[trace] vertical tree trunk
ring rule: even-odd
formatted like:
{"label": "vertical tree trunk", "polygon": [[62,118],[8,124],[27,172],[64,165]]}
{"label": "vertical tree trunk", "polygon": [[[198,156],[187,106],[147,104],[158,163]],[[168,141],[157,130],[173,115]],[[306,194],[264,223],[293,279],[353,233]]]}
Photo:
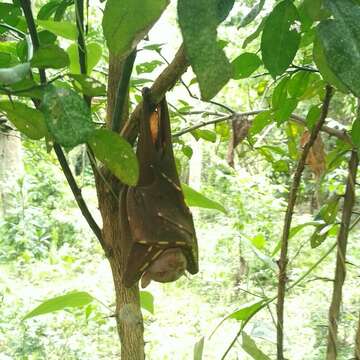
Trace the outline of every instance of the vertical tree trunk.
{"label": "vertical tree trunk", "polygon": [[5,130],[2,132],[0,128],[0,181],[1,185],[0,192],[0,199],[1,215],[5,216],[8,210],[11,205],[9,196],[15,186],[18,179],[23,175],[22,150],[20,135],[14,131]]}
{"label": "vertical tree trunk", "polygon": [[[104,169],[101,175],[95,173],[100,212],[101,212],[103,223],[103,228],[102,232],[104,241],[109,250],[108,256],[113,276],[116,299],[116,315],[117,327],[121,345],[121,360],[144,360],[143,320],[140,306],[140,302],[138,285],[128,288],[124,287],[123,278],[125,271],[125,258],[124,243],[121,238],[119,200],[119,193],[122,186],[117,179]],[[108,89],[107,123],[110,128],[116,98],[117,88],[121,74],[122,64],[118,58],[110,55]]]}
{"label": "vertical tree trunk", "polygon": [[359,312],[359,317],[357,330],[355,340],[355,360],[360,360],[360,314]]}
{"label": "vertical tree trunk", "polygon": [[357,171],[359,161],[357,151],[353,149],[349,165],[349,172],[343,206],[341,224],[337,239],[337,250],[335,276],[332,298],[329,310],[328,339],[326,360],[337,360],[337,345],[338,323],[340,312],[340,307],[342,300],[342,290],[346,274],[346,255],[349,230],[352,212],[355,201],[355,187]]}

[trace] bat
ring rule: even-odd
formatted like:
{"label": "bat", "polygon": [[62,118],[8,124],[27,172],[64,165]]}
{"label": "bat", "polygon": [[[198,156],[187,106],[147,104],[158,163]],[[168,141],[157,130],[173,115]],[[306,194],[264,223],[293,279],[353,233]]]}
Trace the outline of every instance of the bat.
{"label": "bat", "polygon": [[127,255],[126,268],[124,279],[125,286],[130,287],[141,279],[141,286],[146,287],[152,280],[160,282],[168,282],[175,281],[187,271],[192,274],[198,273],[198,247],[192,214],[185,203],[175,162],[171,137],[169,113],[165,97],[159,104],[152,104],[150,97],[150,92],[149,88],[143,88],[143,105],[139,136],[137,146],[137,156],[140,168],[139,183],[133,187],[124,187],[120,195],[120,211],[122,235],[122,241],[126,242]]}

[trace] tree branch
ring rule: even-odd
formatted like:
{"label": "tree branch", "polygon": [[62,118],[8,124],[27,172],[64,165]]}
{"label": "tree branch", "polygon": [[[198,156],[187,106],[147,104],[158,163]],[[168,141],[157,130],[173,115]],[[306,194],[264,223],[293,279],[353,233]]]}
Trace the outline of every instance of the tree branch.
{"label": "tree branch", "polygon": [[[202,121],[189,127],[179,131],[173,134],[174,137],[178,137],[190,132],[199,128],[229,120],[233,120],[238,119],[242,117],[246,118],[248,116],[255,116],[265,111],[267,111],[270,109],[264,109],[262,110],[257,110],[239,113],[234,113],[236,114],[215,118],[217,119],[212,119],[208,121]],[[328,135],[336,137],[352,146],[353,146],[352,141],[350,137],[345,130],[343,131],[329,127],[330,126],[323,125],[320,131],[327,133]],[[306,122],[304,118],[293,113],[290,117],[290,121],[291,120],[301,125],[306,126]],[[194,112],[195,114],[200,112]]]}
{"label": "tree branch", "polygon": [[281,246],[281,254],[278,263],[279,268],[277,310],[277,360],[284,360],[284,356],[283,339],[284,331],[283,327],[284,323],[284,308],[285,296],[287,277],[286,273],[288,260],[287,256],[288,252],[288,245],[291,225],[294,208],[296,203],[297,195],[303,171],[305,167],[306,160],[310,150],[316,139],[326,119],[329,109],[330,100],[333,92],[331,86],[326,86],[326,95],[323,103],[321,115],[319,120],[314,128],[311,132],[310,138],[307,144],[305,145],[296,169],[289,195],[287,208],[285,218]]}
{"label": "tree branch", "polygon": [[337,253],[336,260],[335,279],[333,289],[332,298],[329,310],[328,337],[327,344],[327,351],[326,360],[336,360],[337,356],[337,345],[338,323],[342,298],[342,290],[346,275],[346,254],[348,239],[348,235],[351,221],[352,211],[355,201],[355,187],[357,171],[359,160],[357,150],[353,150],[351,156],[349,163],[349,169],[343,206],[342,217],[341,224],[337,239]]}
{"label": "tree branch", "polygon": [[[174,86],[181,76],[186,70],[189,65],[185,55],[185,50],[183,44],[179,49],[175,56],[173,60],[164,70],[155,81],[150,89],[150,93],[151,101],[155,103],[159,103],[168,91]],[[132,143],[135,139],[137,134],[137,128],[142,111],[142,102],[137,105],[137,106],[131,115],[129,119],[125,124],[120,134],[127,139]]]}
{"label": "tree branch", "polygon": [[[107,248],[103,240],[101,230],[95,221],[90,212],[82,196],[80,188],[78,187],[75,179],[67,162],[66,158],[60,145],[55,143],[54,145],[54,149],[63,172],[71,189],[75,199],[84,217],[95,235],[98,239],[106,254],[108,253]],[[29,31],[30,35],[35,51],[39,48],[39,41],[37,32],[31,8],[31,4],[29,0],[21,0],[21,6],[23,10]],[[46,74],[45,70],[39,69],[40,76],[42,85],[46,85]],[[33,100],[34,103],[37,108],[40,106],[39,101]]]}

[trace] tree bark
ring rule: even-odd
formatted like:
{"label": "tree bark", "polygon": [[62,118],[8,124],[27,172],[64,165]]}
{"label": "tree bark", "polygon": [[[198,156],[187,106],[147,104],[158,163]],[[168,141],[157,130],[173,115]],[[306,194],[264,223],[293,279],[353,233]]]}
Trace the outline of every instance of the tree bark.
{"label": "tree bark", "polygon": [[2,185],[0,191],[0,201],[1,215],[6,216],[8,210],[11,206],[11,194],[14,190],[17,180],[23,175],[22,150],[21,141],[19,133],[11,130],[0,131],[0,182]]}
{"label": "tree bark", "polygon": [[349,229],[350,225],[352,212],[355,201],[355,187],[357,171],[359,160],[356,150],[353,150],[349,164],[349,171],[345,195],[340,229],[338,234],[337,243],[337,250],[335,276],[332,298],[329,310],[328,339],[326,360],[336,360],[337,356],[337,346],[338,324],[342,299],[342,290],[346,275],[346,255]]}
{"label": "tree bark", "polygon": [[[115,314],[117,325],[117,329],[121,344],[121,360],[141,360],[145,359],[143,333],[144,329],[142,315],[140,305],[140,298],[138,285],[128,288],[124,286],[123,278],[126,263],[124,242],[121,236],[119,202],[119,193],[122,186],[118,180],[105,169],[100,169],[95,175],[99,204],[99,208],[102,216],[103,224],[102,235],[107,248],[109,249],[108,259],[112,270],[116,299],[116,310]],[[118,84],[121,76],[122,66],[122,62],[116,56],[110,55],[108,85],[107,122],[108,127],[110,128],[115,105]],[[128,117],[128,111],[124,111],[124,117]],[[121,120],[125,122],[126,118]],[[128,101],[126,105],[128,108]]]}

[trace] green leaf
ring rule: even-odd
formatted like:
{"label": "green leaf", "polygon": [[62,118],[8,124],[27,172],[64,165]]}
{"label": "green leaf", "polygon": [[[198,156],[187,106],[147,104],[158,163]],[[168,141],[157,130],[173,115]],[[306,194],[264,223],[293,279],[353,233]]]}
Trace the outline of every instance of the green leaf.
{"label": "green leaf", "polygon": [[244,50],[247,46],[248,45],[258,37],[263,30],[264,28],[267,17],[264,17],[258,26],[256,30],[245,39],[243,43],[242,47]]}
{"label": "green leaf", "polygon": [[300,71],[291,77],[287,84],[287,90],[289,94],[292,98],[300,98],[305,92],[308,86],[310,78],[310,72],[306,71]]}
{"label": "green leaf", "polygon": [[191,147],[189,146],[183,146],[182,149],[182,153],[183,151],[184,155],[190,159],[191,159],[192,155],[193,155],[193,151]]}
{"label": "green leaf", "polygon": [[322,220],[327,224],[332,224],[336,220],[336,216],[338,211],[339,203],[341,197],[337,194],[333,194],[324,205],[320,208],[319,212],[315,215],[315,220]]}
{"label": "green leaf", "polygon": [[219,203],[212,200],[211,200],[187,185],[183,183],[182,184],[182,188],[186,202],[189,207],[198,207],[217,210],[226,214],[227,212],[225,208]]}
{"label": "green leaf", "polygon": [[281,105],[274,113],[274,118],[279,124],[284,122],[289,119],[291,115],[296,108],[298,104],[298,100],[296,99],[285,99]]}
{"label": "green leaf", "polygon": [[260,0],[250,11],[250,12],[243,17],[238,27],[239,28],[244,27],[252,22],[262,10],[265,2],[265,0]]}
{"label": "green leaf", "polygon": [[55,297],[51,299],[47,300],[43,302],[33,310],[26,315],[23,319],[24,320],[37,316],[63,310],[70,307],[82,307],[88,304],[94,300],[94,299],[89,293],[85,292],[79,292],[75,291],[62,296]]}
{"label": "green leaf", "polygon": [[201,138],[207,141],[215,143],[216,141],[216,133],[210,130],[202,129],[197,129],[192,132],[193,133],[194,133],[197,138]]}
{"label": "green leaf", "polygon": [[108,0],[106,4],[102,25],[108,48],[111,52],[120,56],[125,56],[129,54],[145,36],[164,11],[170,1],[168,0]]}
{"label": "green leaf", "polygon": [[0,111],[5,112],[8,118],[20,132],[24,133],[25,135],[34,140],[39,140],[47,134],[47,130],[43,114],[38,110],[29,107],[22,103],[15,101],[0,101]]}
{"label": "green leaf", "polygon": [[31,66],[42,69],[50,68],[55,69],[59,69],[68,66],[70,62],[68,55],[63,49],[58,46],[54,44],[50,44],[48,45],[41,45],[35,53],[31,61]]}
{"label": "green leaf", "polygon": [[91,97],[101,96],[105,96],[106,94],[106,86],[97,80],[92,78],[85,75],[81,75],[72,74],[68,75],[74,80],[73,83],[74,87],[85,95]]}
{"label": "green leaf", "polygon": [[204,344],[204,337],[203,337],[195,344],[194,349],[194,360],[202,360],[203,356]]}
{"label": "green leaf", "polygon": [[217,42],[218,10],[215,1],[199,0],[195,1],[191,0],[180,0],[178,3],[178,18],[184,41],[186,53],[188,59],[198,79],[202,100],[210,100],[219,92],[232,76],[232,68],[224,52],[219,46]]}
{"label": "green leaf", "polygon": [[25,64],[20,64],[13,67],[7,68],[1,68],[0,71],[0,84],[5,84],[7,85],[16,83],[20,81],[26,77],[29,73],[30,69],[30,63],[23,63]]}
{"label": "green leaf", "polygon": [[135,186],[137,183],[139,175],[139,168],[136,156],[131,146],[124,138],[112,131],[105,129],[98,129],[93,132],[89,138],[88,142],[96,157],[100,161],[120,180],[124,183],[131,186]]}
{"label": "green leaf", "polygon": [[249,77],[253,72],[257,70],[262,63],[261,59],[255,54],[251,53],[244,53],[239,56],[231,63],[233,67],[233,73],[232,78],[235,79],[241,79]]}
{"label": "green leaf", "polygon": [[[20,7],[13,4],[5,3],[0,3],[0,21],[3,22],[8,25],[15,26],[17,25],[19,21],[19,17],[21,16],[21,12]],[[7,31],[9,31],[2,28],[0,28],[0,33],[3,33]]]}
{"label": "green leaf", "polygon": [[265,127],[271,123],[272,119],[271,117],[272,113],[272,112],[268,110],[260,113],[255,117],[251,125],[251,127],[249,131],[249,136],[252,137],[261,132]]}
{"label": "green leaf", "polygon": [[49,85],[45,91],[43,101],[41,106],[41,110],[44,114],[47,125],[50,132],[54,137],[55,141],[61,145],[67,147],[72,147],[86,142],[89,135],[93,130],[94,126],[92,122],[90,110],[86,103],[80,95],[71,89],[59,88]]}
{"label": "green leaf", "polygon": [[301,37],[299,33],[296,29],[296,22],[299,21],[299,15],[295,6],[291,0],[284,0],[275,7],[266,20],[262,36],[261,43],[262,60],[263,60],[265,66],[273,77],[283,74],[284,72],[292,62],[299,47]]}
{"label": "green leaf", "polygon": [[318,121],[320,117],[322,109],[321,106],[317,105],[312,105],[314,106],[311,106],[307,114],[306,121],[306,125],[310,130],[313,129],[313,128]]}
{"label": "green leaf", "polygon": [[154,299],[153,295],[149,292],[145,291],[140,291],[140,307],[148,311],[152,314],[154,314]]}
{"label": "green leaf", "polygon": [[262,300],[245,304],[242,306],[236,311],[231,314],[226,318],[230,319],[234,319],[240,321],[245,321],[250,319],[256,312],[262,308],[266,300],[264,299]]}
{"label": "green leaf", "polygon": [[11,54],[6,53],[2,52],[0,52],[0,68],[7,68],[11,66],[12,59]]}
{"label": "green leaf", "polygon": [[258,235],[250,239],[251,243],[258,249],[260,249],[260,250],[264,248],[266,244],[266,240],[263,234],[258,234]]}
{"label": "green leaf", "polygon": [[292,227],[290,231],[289,239],[293,237],[303,229],[306,227],[311,226],[315,226],[319,225],[319,222],[317,221],[311,221],[309,222],[308,222]]}
{"label": "green leaf", "polygon": [[[34,80],[29,79],[25,79],[9,86],[7,87],[9,87],[11,91],[16,93],[16,96],[23,97],[29,97],[37,99],[42,100],[43,95],[44,91],[42,87],[37,84]],[[7,92],[0,89],[0,93],[7,94]]]}
{"label": "green leaf", "polygon": [[244,332],[242,332],[242,347],[246,353],[248,353],[253,359],[258,360],[270,360],[270,358],[261,351],[257,346],[254,340],[248,335]]}
{"label": "green leaf", "polygon": [[37,19],[40,20],[48,20],[56,11],[60,3],[61,2],[57,0],[55,1],[51,1],[42,6],[39,11],[37,15]]}
{"label": "green leaf", "polygon": [[360,29],[359,25],[360,11],[359,2],[354,0],[325,0],[325,5],[331,12],[334,18],[323,21],[318,25],[317,32],[322,45],[327,62],[331,70],[350,90],[354,94],[359,97],[360,93]]}
{"label": "green leaf", "polygon": [[319,36],[316,36],[315,39],[313,49],[313,57],[314,61],[322,76],[324,80],[335,87],[342,92],[347,93],[349,92],[348,88],[341,82],[337,76],[331,69],[326,58],[323,45],[319,39]]}
{"label": "green leaf", "polygon": [[352,126],[351,132],[351,136],[353,144],[358,148],[360,148],[360,117],[358,116],[354,122]]}
{"label": "green leaf", "polygon": [[289,77],[285,77],[278,83],[273,92],[272,99],[272,107],[273,109],[277,109],[281,107],[283,103],[287,98],[287,86],[289,81]]}
{"label": "green leaf", "polygon": [[[89,75],[100,60],[102,56],[102,47],[98,43],[92,42],[86,45],[87,74]],[[70,72],[73,74],[81,74],[79,62],[79,57],[78,48],[76,44],[72,44],[67,48],[67,52],[69,56],[70,60]]]}
{"label": "green leaf", "polygon": [[154,61],[142,63],[137,65],[136,68],[136,72],[139,74],[146,73],[150,73],[154,71],[158,66],[163,64],[164,63],[158,60],[152,60]]}
{"label": "green leaf", "polygon": [[46,30],[43,30],[38,33],[38,34],[40,45],[47,45],[52,44],[56,41],[57,37],[56,35],[51,32]]}
{"label": "green leaf", "polygon": [[37,20],[37,24],[46,30],[50,31],[58,36],[71,40],[77,40],[78,36],[78,31],[76,25],[71,22],[65,21],[60,21],[62,22],[57,21],[47,20]]}

